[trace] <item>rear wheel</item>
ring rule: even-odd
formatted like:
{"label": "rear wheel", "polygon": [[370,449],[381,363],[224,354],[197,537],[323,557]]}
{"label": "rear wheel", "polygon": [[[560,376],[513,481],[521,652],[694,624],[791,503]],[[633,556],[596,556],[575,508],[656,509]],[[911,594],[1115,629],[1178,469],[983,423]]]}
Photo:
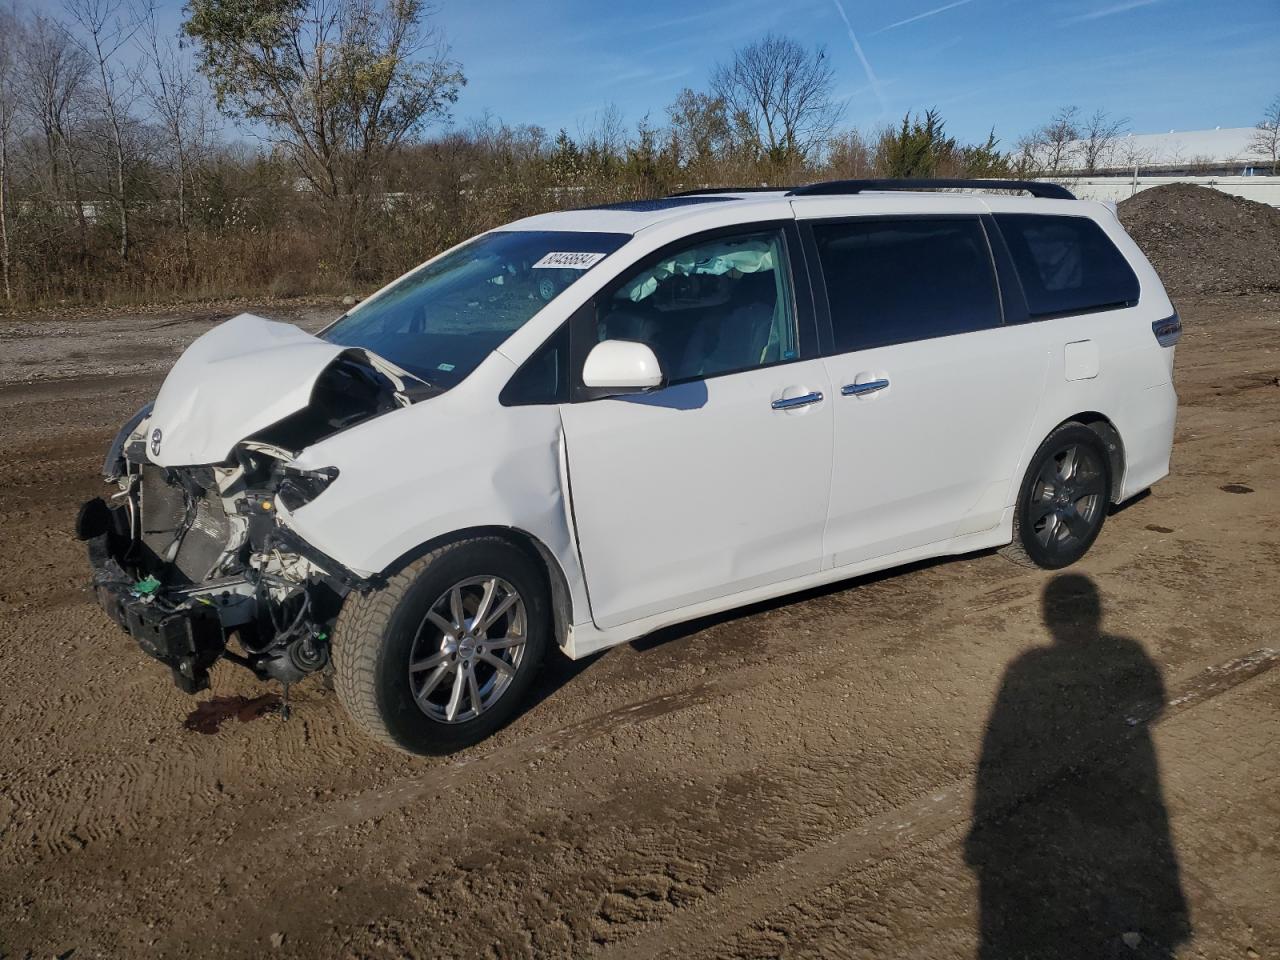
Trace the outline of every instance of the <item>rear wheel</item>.
{"label": "rear wheel", "polygon": [[1020,564],[1058,570],[1082,558],[1099,534],[1106,517],[1111,481],[1108,455],[1098,435],[1088,427],[1077,423],[1069,423],[1057,428],[1041,445],[1028,466],[1015,507],[1012,542],[1002,551],[1008,558]]}
{"label": "rear wheel", "polygon": [[551,619],[545,579],[538,565],[515,545],[494,537],[448,544],[409,566],[374,594],[348,596],[334,635],[335,688],[352,718],[374,738],[414,754],[450,753],[484,739],[508,721],[518,709],[547,646]]}

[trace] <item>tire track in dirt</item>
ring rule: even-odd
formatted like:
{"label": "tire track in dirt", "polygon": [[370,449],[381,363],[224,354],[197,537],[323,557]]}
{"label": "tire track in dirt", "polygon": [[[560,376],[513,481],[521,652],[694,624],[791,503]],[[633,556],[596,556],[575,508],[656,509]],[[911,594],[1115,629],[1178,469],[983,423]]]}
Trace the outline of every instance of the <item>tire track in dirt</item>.
{"label": "tire track in dirt", "polygon": [[120,395],[135,395],[139,398],[137,406],[141,406],[145,398],[154,395],[164,377],[163,373],[146,372],[120,375],[56,377],[0,384],[0,408],[11,407],[24,403],[58,401],[63,402],[76,400],[87,401],[109,394]]}
{"label": "tire track in dirt", "polygon": [[[686,957],[713,950],[718,942],[846,876],[877,868],[909,851],[940,839],[969,823],[975,781],[968,777],[947,785],[903,807],[883,813],[824,844],[804,850],[710,899],[696,901],[660,926],[639,931],[624,942],[595,952],[602,960],[651,960],[668,955]],[[1179,685],[1160,710],[1136,703],[1124,718],[1136,732],[1155,713],[1152,726],[1170,722],[1187,711],[1271,670],[1280,660],[1280,649],[1265,648],[1210,667]],[[1094,744],[1064,754],[1036,780],[1025,782],[992,805],[992,809],[1008,810],[1031,794],[1049,785],[1075,766],[1111,748],[1112,744]]]}
{"label": "tire track in dirt", "polygon": [[[199,701],[176,692],[162,666],[144,660],[125,634],[115,630],[109,644],[96,652],[96,684],[67,690],[41,709],[58,713],[66,725],[93,725],[94,735],[77,744],[34,758],[5,784],[0,809],[0,864],[29,866],[110,841],[126,840],[160,828],[179,809],[196,822],[210,824],[230,798],[251,806],[255,797],[268,804],[281,789],[316,781],[324,768],[347,769],[358,765],[366,752],[330,695],[313,687],[294,694],[300,716],[286,724],[274,717],[246,726],[235,725],[214,737],[201,737],[182,728],[182,720]],[[97,610],[85,603],[62,627],[56,627],[47,671],[58,673],[61,660],[81,661],[98,644],[97,631],[75,627],[97,617]],[[40,725],[20,703],[0,707],[6,738],[28,749],[44,735]],[[252,677],[241,677],[227,665],[214,673],[213,694],[261,692]],[[37,681],[13,672],[13,663],[0,665],[0,679],[6,687],[28,687]],[[258,755],[266,748],[269,761]]]}
{"label": "tire track in dirt", "polygon": [[[776,682],[776,674],[769,664],[759,668],[747,665],[737,671],[639,701],[632,702],[551,731],[537,733],[482,754],[433,766],[424,774],[331,803],[322,811],[302,820],[277,840],[285,845],[375,820],[488,775],[532,765],[601,736]],[[1038,601],[1038,587],[1003,583],[970,597],[972,608],[984,611]],[[888,616],[894,616],[899,602],[914,591],[900,580],[884,579],[864,584],[865,593],[857,599],[868,607],[880,608]],[[840,673],[824,660],[821,665],[797,674],[794,678],[802,683]],[[935,570],[942,576],[959,577],[964,575],[940,565]],[[846,667],[849,672],[860,671],[855,663]]]}
{"label": "tire track in dirt", "polygon": [[[161,738],[148,738],[148,748],[137,750],[138,735],[156,714],[149,704],[178,700],[169,690],[153,688],[166,680],[163,671],[130,662],[137,650],[125,646],[122,633],[113,644],[97,650],[96,630],[86,628],[94,612],[86,605],[71,610],[72,617],[55,617],[50,630],[48,611],[42,611],[39,621],[46,624],[48,651],[41,667],[46,674],[67,675],[90,655],[95,658],[95,683],[62,689],[54,701],[41,704],[42,713],[56,713],[68,726],[94,726],[95,738],[57,750],[35,751],[19,775],[10,776],[6,792],[11,806],[0,826],[0,864],[29,864],[82,850],[92,844],[144,831],[174,809],[185,808],[197,814],[212,809],[220,799],[217,768],[203,762],[196,743],[167,736],[163,755],[149,747]],[[29,751],[45,737],[42,725],[23,704],[12,703],[0,709],[5,732]],[[23,675],[20,664],[9,662],[0,671],[5,687],[31,687],[36,679]]]}
{"label": "tire track in dirt", "polygon": [[706,703],[713,699],[754,686],[761,681],[751,676],[739,675],[700,684],[682,691],[664,694],[609,711],[549,733],[536,734],[478,757],[454,761],[425,775],[335,803],[318,815],[304,819],[283,841],[286,845],[379,818],[435,794],[457,789],[461,783],[493,773],[535,763],[552,754],[563,752],[602,733],[637,724]]}
{"label": "tire track in dirt", "polygon": [[[531,765],[621,727],[630,726],[702,705],[712,700],[764,686],[775,679],[771,669],[757,670],[747,666],[732,674],[720,676],[674,692],[627,704],[550,732],[541,732],[482,754],[431,767],[424,775],[330,803],[323,811],[302,820],[280,839],[290,843],[378,819],[404,807],[438,796],[480,777]],[[955,621],[1007,612],[1019,606],[1038,603],[1040,578],[1034,574],[1014,582],[1003,581],[969,596],[960,612],[939,611],[938,625],[944,627]],[[841,585],[842,589],[858,586],[860,604],[893,614],[901,601],[918,597],[918,586],[906,582],[911,578],[881,579],[876,575]],[[1151,560],[1141,561],[1136,553],[1117,551],[1100,570],[1132,573],[1136,567],[1151,568]],[[799,675],[803,682],[840,673],[825,662]],[[933,566],[931,572],[949,579],[967,578],[965,570],[944,563]],[[1159,562],[1162,573],[1177,566],[1171,561]],[[1178,569],[1178,577],[1190,579],[1192,574]],[[845,668],[851,672],[860,669],[852,663]]]}

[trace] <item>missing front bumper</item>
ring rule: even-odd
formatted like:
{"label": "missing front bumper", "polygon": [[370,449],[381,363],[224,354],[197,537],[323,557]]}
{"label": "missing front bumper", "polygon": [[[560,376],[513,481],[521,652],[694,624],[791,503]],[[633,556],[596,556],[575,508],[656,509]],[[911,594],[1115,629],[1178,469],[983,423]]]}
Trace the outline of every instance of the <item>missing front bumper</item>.
{"label": "missing front bumper", "polygon": [[93,574],[93,587],[97,600],[106,613],[134,639],[142,651],[170,668],[176,685],[186,693],[194,693],[209,687],[209,669],[224,653],[226,640],[224,629],[216,611],[197,608],[172,611],[162,609],[151,599],[135,594],[132,580],[112,552],[111,533],[104,532],[87,539],[88,552]]}
{"label": "missing front bumper", "polygon": [[[208,688],[210,667],[222,657],[249,669],[260,679],[294,683],[328,664],[328,636],[349,583],[364,583],[341,569],[344,580],[318,573],[293,588],[291,605],[281,608],[265,582],[281,583],[280,573],[255,568],[246,575],[232,575],[191,585],[161,586],[174,572],[135,536],[128,506],[110,506],[99,497],[82,506],[76,524],[77,537],[87,544],[96,598],[106,613],[134,639],[144,653],[170,667],[176,685],[189,694]],[[227,648],[228,635],[236,632],[242,653]],[[280,544],[291,534],[276,532]]]}

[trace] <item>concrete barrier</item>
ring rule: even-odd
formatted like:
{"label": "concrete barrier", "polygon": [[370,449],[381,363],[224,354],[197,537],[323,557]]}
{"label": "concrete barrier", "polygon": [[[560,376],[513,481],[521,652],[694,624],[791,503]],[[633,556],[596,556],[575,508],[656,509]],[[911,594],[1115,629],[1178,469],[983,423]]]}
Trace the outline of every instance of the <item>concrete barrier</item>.
{"label": "concrete barrier", "polygon": [[1079,198],[1100,201],[1119,202],[1145,189],[1173,183],[1185,183],[1205,186],[1258,202],[1280,207],[1280,176],[1174,176],[1168,177],[1152,176],[1072,178],[1042,178],[1066,186]]}

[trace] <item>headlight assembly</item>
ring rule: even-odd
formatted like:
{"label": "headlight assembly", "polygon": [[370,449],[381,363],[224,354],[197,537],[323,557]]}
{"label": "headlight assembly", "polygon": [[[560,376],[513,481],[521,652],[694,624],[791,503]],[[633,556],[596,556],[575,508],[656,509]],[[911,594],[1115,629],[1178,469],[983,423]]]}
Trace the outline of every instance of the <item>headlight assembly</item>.
{"label": "headlight assembly", "polygon": [[277,490],[277,496],[284,507],[290,511],[294,511],[315,499],[337,478],[339,472],[337,468],[330,467],[307,471],[286,468]]}

